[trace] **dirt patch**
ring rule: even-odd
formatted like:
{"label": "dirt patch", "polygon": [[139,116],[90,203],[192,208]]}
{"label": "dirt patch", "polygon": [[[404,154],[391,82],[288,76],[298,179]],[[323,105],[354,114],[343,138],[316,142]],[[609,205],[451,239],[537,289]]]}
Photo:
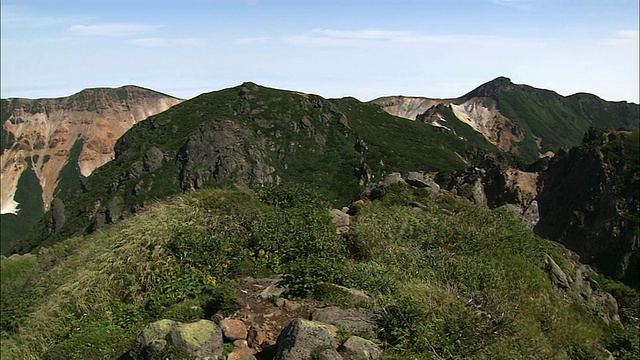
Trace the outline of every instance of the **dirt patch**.
{"label": "dirt patch", "polygon": [[265,299],[260,296],[267,288],[278,283],[282,279],[276,278],[259,279],[249,278],[240,279],[238,286],[233,289],[240,309],[233,313],[229,318],[242,320],[249,329],[249,346],[260,352],[265,352],[261,356],[255,355],[259,358],[269,358],[268,355],[274,351],[277,339],[283,329],[292,321],[297,318],[310,319],[313,311],[323,305],[319,302],[311,299],[296,301],[275,297]]}

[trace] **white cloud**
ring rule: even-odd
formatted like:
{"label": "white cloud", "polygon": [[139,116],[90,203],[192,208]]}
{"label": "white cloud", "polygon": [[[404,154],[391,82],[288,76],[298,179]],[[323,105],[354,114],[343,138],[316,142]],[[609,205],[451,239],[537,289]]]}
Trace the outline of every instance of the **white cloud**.
{"label": "white cloud", "polygon": [[154,37],[152,38],[141,38],[132,40],[130,43],[137,46],[146,47],[169,47],[182,46],[189,47],[202,46],[206,44],[206,41],[202,39],[192,38],[164,38]]}
{"label": "white cloud", "polygon": [[243,44],[250,44],[263,43],[267,42],[271,40],[271,37],[250,37],[246,38],[242,38],[238,39],[238,43]]}
{"label": "white cloud", "polygon": [[284,38],[289,43],[295,45],[318,46],[353,46],[364,45],[374,43],[378,45],[383,42],[398,41],[405,41],[411,38],[415,38],[417,34],[411,32],[379,30],[373,29],[352,31],[348,30],[322,29],[314,29],[306,33]]}
{"label": "white cloud", "polygon": [[84,25],[73,25],[68,30],[76,35],[91,36],[130,36],[145,32],[158,28],[160,26],[144,24],[118,23],[104,23],[106,24]]}
{"label": "white cloud", "polygon": [[355,30],[314,29],[306,33],[294,36],[286,37],[284,40],[293,45],[310,46],[344,47],[373,46],[378,47],[386,45],[397,45],[401,44],[413,46],[434,44],[443,45],[462,45],[485,46],[495,46],[499,47],[503,46],[526,47],[543,45],[541,43],[512,38],[495,36],[473,35],[427,35],[417,32],[381,30],[377,29]]}
{"label": "white cloud", "polygon": [[604,42],[606,45],[621,46],[633,46],[638,47],[640,35],[640,30],[622,30],[617,32],[615,37]]}
{"label": "white cloud", "polygon": [[93,18],[84,16],[72,16],[60,17],[44,16],[31,13],[26,7],[15,5],[0,4],[0,14],[2,27],[26,28],[27,27],[43,27],[62,24],[76,23],[82,21],[89,21]]}

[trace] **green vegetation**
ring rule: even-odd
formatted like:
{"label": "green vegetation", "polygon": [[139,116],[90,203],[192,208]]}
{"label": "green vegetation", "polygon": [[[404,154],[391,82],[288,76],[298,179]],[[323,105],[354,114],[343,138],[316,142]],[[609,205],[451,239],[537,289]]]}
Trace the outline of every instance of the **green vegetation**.
{"label": "green vegetation", "polygon": [[[588,129],[595,126],[611,129],[624,128],[638,129],[639,125],[638,121],[640,108],[637,104],[621,103],[611,103],[589,94],[578,94],[568,97],[564,97],[552,91],[532,88],[522,85],[498,88],[494,95],[501,113],[508,118],[513,120],[525,129],[525,139],[520,143],[521,157],[527,162],[532,162],[538,159],[538,152],[556,151],[560,149],[578,146]],[[542,138],[541,151],[537,147],[536,138]]]}
{"label": "green vegetation", "polygon": [[82,139],[77,139],[71,149],[67,162],[60,172],[58,178],[59,182],[54,192],[54,196],[58,197],[65,201],[66,196],[70,189],[78,186],[81,174],[79,168],[78,161],[84,142]]}
{"label": "green vegetation", "polygon": [[[598,309],[588,309],[552,286],[543,267],[546,253],[569,273],[573,265],[562,246],[536,237],[510,212],[502,208],[492,211],[445,196],[432,200],[427,192],[394,186],[376,194],[376,199],[353,209],[357,214],[350,237],[336,236],[322,198],[307,188],[278,187],[259,191],[256,195],[227,190],[202,190],[151,205],[146,211],[88,236],[73,237],[53,246],[45,255],[2,261],[1,285],[2,289],[1,358],[115,358],[131,347],[136,334],[149,322],[166,317],[181,321],[210,316],[215,311],[233,312],[235,302],[232,290],[235,277],[284,274],[291,287],[290,297],[332,297],[322,283],[328,282],[361,289],[371,294],[380,313],[378,338],[385,343],[385,358],[464,358],[485,359],[540,358],[577,359],[604,358],[606,348],[624,360],[638,356],[638,330],[626,323],[608,325],[600,319]],[[609,280],[602,285],[630,303],[638,299],[637,291]],[[418,201],[426,205],[425,210],[417,210],[409,205]]]}
{"label": "green vegetation", "polygon": [[[35,155],[33,160],[28,159],[28,167],[22,174],[19,180],[14,200],[19,203],[19,211],[17,215],[11,214],[5,214],[1,215],[2,220],[0,245],[2,254],[8,255],[15,251],[16,243],[37,224],[42,218],[44,213],[42,201],[42,188],[33,168],[37,159]],[[78,160],[83,144],[83,140],[77,139],[70,152],[69,159],[67,163],[60,172],[58,179],[59,182],[55,190],[54,195],[64,200],[69,190],[79,185],[80,173],[78,164]],[[47,223],[41,230],[41,236],[47,236],[49,231]],[[45,163],[48,159],[48,154],[44,159]],[[51,218],[48,213],[46,219]],[[25,252],[32,249],[24,249]]]}
{"label": "green vegetation", "polygon": [[0,253],[9,255],[16,241],[36,225],[44,213],[42,202],[42,190],[38,179],[32,167],[33,165],[30,159],[27,159],[27,167],[22,174],[18,182],[14,200],[19,203],[18,208],[18,214],[4,214],[0,215],[2,225],[0,228]]}

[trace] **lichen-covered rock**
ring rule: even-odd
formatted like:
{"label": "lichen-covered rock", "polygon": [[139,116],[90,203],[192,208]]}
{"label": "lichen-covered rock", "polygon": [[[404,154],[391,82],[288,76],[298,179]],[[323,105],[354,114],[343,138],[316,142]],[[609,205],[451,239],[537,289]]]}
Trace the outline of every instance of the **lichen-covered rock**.
{"label": "lichen-covered rock", "polygon": [[403,179],[401,174],[397,172],[395,172],[389,174],[385,176],[381,184],[383,187],[387,187],[392,185],[401,184],[406,184],[405,180]]}
{"label": "lichen-covered rock", "polygon": [[337,350],[333,349],[326,349],[322,351],[317,355],[317,360],[343,360],[343,358]]}
{"label": "lichen-covered rock", "polygon": [[200,320],[193,323],[181,324],[172,329],[168,334],[166,338],[167,344],[185,350],[198,357],[207,357],[215,359],[222,355],[223,347],[223,336],[219,327],[213,322],[209,320]]}
{"label": "lichen-covered rock", "polygon": [[374,310],[368,309],[342,309],[338,307],[327,307],[325,308],[316,309],[312,314],[312,320],[324,323],[335,325],[340,327],[347,332],[365,332],[373,333],[376,327]]}
{"label": "lichen-covered rock", "polygon": [[327,348],[337,348],[337,344],[324,324],[318,322],[306,320],[298,318],[292,321],[282,332],[278,338],[276,360],[307,360],[312,358],[312,354],[316,351],[321,351]]}
{"label": "lichen-covered rock", "polygon": [[567,289],[570,287],[569,281],[565,273],[549,255],[545,255],[545,261],[546,267],[549,272],[549,276],[552,283],[556,286],[560,288]]}
{"label": "lichen-covered rock", "polygon": [[352,336],[342,344],[338,350],[342,354],[344,359],[349,360],[371,360],[378,359],[382,353],[380,347],[371,341],[357,336]]}
{"label": "lichen-covered rock", "polygon": [[440,189],[439,185],[434,181],[423,173],[419,172],[412,171],[407,173],[404,177],[405,182],[413,187],[422,188],[430,188],[436,191]]}
{"label": "lichen-covered rock", "polygon": [[135,360],[140,359],[148,359],[152,358],[153,354],[157,353],[163,350],[167,343],[166,341],[166,337],[173,329],[179,325],[179,323],[168,319],[162,319],[150,324],[140,333],[136,339],[133,347],[129,353],[130,357]]}
{"label": "lichen-covered rock", "polygon": [[335,209],[329,209],[330,214],[332,223],[336,226],[336,234],[343,234],[349,232],[350,220],[350,215],[345,212],[341,210]]}

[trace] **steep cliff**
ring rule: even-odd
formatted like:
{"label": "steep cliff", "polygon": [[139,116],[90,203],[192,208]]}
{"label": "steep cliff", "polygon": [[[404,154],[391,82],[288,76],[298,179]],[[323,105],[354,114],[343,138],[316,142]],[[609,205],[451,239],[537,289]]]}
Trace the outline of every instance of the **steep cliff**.
{"label": "steep cliff", "polygon": [[592,130],[586,136],[582,145],[552,160],[547,170],[541,173],[540,178],[538,199],[540,212],[540,221],[534,229],[537,234],[560,242],[580,255],[582,261],[595,265],[601,272],[624,281],[634,286],[639,287],[640,229],[640,175],[639,136],[637,132]]}
{"label": "steep cliff", "polygon": [[[1,115],[2,124],[1,143],[1,178],[2,184],[0,201],[1,213],[27,217],[29,212],[37,212],[37,203],[42,210],[46,210],[54,197],[63,194],[73,183],[77,183],[79,175],[88,176],[98,167],[113,159],[115,141],[135,124],[176,104],[182,100],[157,92],[134,86],[126,86],[119,88],[103,88],[87,89],[68,97],[36,100],[15,98],[2,100]],[[15,196],[22,178],[27,170],[34,173],[40,188],[33,186],[34,181],[22,181],[24,186],[29,183],[29,189],[22,189],[31,194],[41,193],[41,200],[22,201]],[[17,218],[7,218],[3,217],[4,222],[20,223],[24,225],[24,221]],[[3,224],[3,244],[10,237]]]}

